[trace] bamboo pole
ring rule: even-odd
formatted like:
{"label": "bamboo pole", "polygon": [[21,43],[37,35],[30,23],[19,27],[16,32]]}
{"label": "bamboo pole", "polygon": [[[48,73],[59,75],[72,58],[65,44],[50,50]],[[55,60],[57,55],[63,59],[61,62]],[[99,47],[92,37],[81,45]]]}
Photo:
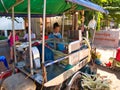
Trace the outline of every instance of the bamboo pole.
{"label": "bamboo pole", "polygon": [[16,56],[16,52],[15,39],[15,34],[14,21],[15,17],[14,16],[14,7],[12,7],[12,26],[13,36],[13,40],[14,50],[13,48],[14,56],[14,63],[16,64],[17,63]]}
{"label": "bamboo pole", "polygon": [[30,0],[28,0],[28,30],[29,34],[28,32],[29,40],[29,52],[30,62],[31,74],[32,76],[33,74],[33,63],[32,56],[32,52],[31,39],[31,10],[30,5],[31,7]]}
{"label": "bamboo pole", "polygon": [[42,39],[42,69],[43,73],[44,83],[47,82],[46,68],[44,64],[45,62],[45,57],[44,59],[45,55],[45,24],[46,10],[46,0],[44,0],[44,4],[43,15],[43,26]]}

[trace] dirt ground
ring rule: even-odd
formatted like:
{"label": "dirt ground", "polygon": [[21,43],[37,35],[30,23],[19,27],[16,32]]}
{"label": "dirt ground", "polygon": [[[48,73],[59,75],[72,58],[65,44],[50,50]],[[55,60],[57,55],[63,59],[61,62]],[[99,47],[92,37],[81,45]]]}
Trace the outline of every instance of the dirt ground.
{"label": "dirt ground", "polygon": [[[108,76],[106,77],[112,81],[111,86],[111,90],[120,90],[120,71],[117,71],[109,69],[105,67],[98,66],[97,73],[100,73],[101,76]],[[103,64],[108,62],[110,57],[115,57],[116,55],[116,49],[110,48],[109,49],[103,48],[97,48],[97,51],[101,53],[101,59],[99,60],[101,60]]]}

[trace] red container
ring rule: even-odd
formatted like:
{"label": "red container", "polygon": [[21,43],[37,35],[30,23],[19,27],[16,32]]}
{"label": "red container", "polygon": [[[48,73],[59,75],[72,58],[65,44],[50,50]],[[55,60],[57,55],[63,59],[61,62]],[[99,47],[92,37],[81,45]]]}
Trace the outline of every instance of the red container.
{"label": "red container", "polygon": [[116,56],[116,60],[120,62],[120,48],[118,48],[117,51]]}
{"label": "red container", "polygon": [[0,80],[3,79],[4,79],[12,75],[12,70],[8,70],[6,71],[5,71],[1,73],[0,74]]}
{"label": "red container", "polygon": [[48,38],[48,36],[45,36],[45,40],[49,39]]}

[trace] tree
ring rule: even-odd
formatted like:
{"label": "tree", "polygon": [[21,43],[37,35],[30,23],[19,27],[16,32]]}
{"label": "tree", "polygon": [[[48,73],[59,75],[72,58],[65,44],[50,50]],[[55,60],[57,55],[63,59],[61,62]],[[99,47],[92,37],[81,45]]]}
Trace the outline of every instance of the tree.
{"label": "tree", "polygon": [[[102,6],[109,11],[109,15],[107,16],[108,18],[106,19],[110,20],[114,20],[116,23],[120,23],[120,7],[119,9],[120,5],[120,0],[92,0],[93,2],[98,4]],[[106,18],[106,15],[104,15],[104,18]]]}
{"label": "tree", "polygon": [[120,22],[120,7],[119,9],[120,5],[120,0],[90,0],[93,2],[101,6],[110,12],[108,13],[110,14],[106,15],[98,12],[92,11],[86,12],[85,16],[86,15],[85,17],[87,17],[86,22],[87,24],[92,17],[94,14],[97,18],[96,17],[97,23],[97,30],[100,30],[100,26],[101,28],[100,24],[104,25],[102,22],[101,24],[101,20],[107,21],[107,22],[105,23],[106,26],[110,24],[109,23],[108,21],[112,21],[116,22],[118,25]]}

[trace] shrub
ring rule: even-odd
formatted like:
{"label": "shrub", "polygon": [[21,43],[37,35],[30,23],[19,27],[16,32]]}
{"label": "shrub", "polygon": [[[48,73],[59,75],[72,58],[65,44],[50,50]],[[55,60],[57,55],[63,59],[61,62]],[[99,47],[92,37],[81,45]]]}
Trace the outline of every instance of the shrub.
{"label": "shrub", "polygon": [[0,36],[0,40],[4,40],[8,38],[4,36]]}

